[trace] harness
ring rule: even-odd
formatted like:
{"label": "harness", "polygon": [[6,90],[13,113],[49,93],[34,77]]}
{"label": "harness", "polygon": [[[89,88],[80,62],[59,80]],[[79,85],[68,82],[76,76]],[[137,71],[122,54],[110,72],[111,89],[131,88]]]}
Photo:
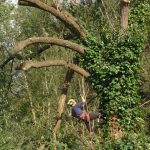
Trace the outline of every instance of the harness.
{"label": "harness", "polygon": [[90,122],[90,118],[89,114],[85,111],[83,111],[80,117],[81,120],[85,121]]}

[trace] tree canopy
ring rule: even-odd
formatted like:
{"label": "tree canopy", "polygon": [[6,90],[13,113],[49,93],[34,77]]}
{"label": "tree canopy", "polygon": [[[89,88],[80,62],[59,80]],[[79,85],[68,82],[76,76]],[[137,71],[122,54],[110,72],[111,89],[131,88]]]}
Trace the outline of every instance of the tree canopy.
{"label": "tree canopy", "polygon": [[[1,84],[0,90],[1,98],[1,131],[2,141],[0,144],[1,149],[40,149],[77,149],[78,146],[82,149],[115,149],[150,149],[149,138],[145,112],[149,111],[141,107],[140,87],[141,81],[140,75],[141,65],[141,56],[148,42],[150,10],[150,4],[149,0],[135,0],[131,1],[125,0],[117,1],[113,2],[109,0],[104,1],[102,0],[89,3],[87,1],[77,4],[72,1],[60,3],[48,0],[18,0],[18,6],[12,6],[1,0],[0,12],[2,23],[0,27],[0,40],[0,44],[2,51],[0,55],[1,59],[1,70],[0,74]],[[77,99],[81,99],[79,95],[87,91],[87,102],[89,98],[89,109],[97,109],[102,113],[102,117],[97,129],[94,144],[88,146],[92,138],[84,134],[85,130],[82,130],[82,123],[68,116],[68,109],[66,105],[68,97],[74,97]],[[16,137],[9,143],[9,137]],[[4,143],[8,143],[7,147]]]}

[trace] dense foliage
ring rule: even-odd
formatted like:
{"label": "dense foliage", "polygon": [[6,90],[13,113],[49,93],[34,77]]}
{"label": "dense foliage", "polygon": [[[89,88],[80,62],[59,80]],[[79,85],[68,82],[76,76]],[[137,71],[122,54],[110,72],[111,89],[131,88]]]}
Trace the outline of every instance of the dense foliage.
{"label": "dense foliage", "polygon": [[[140,57],[145,45],[147,38],[147,27],[149,19],[149,15],[150,5],[148,0],[138,0],[130,4],[129,26],[125,31],[120,31],[119,26],[119,16],[120,0],[113,1],[111,0],[99,1],[91,6],[84,5],[66,6],[67,8],[91,34],[87,40],[87,47],[85,55],[81,60],[81,65],[90,72],[90,77],[88,81],[95,91],[88,92],[93,96],[97,92],[97,97],[93,100],[90,99],[89,110],[96,110],[99,103],[100,103],[99,109],[103,116],[104,121],[99,125],[94,128],[98,128],[95,135],[92,140],[96,150],[103,149],[110,150],[139,149],[144,150],[150,148],[148,135],[145,134],[146,124],[140,107],[139,84]],[[67,149],[91,149],[89,142],[92,138],[88,136],[86,129],[81,122],[69,116],[69,109],[67,108],[63,115],[64,119],[62,123],[62,127],[57,136],[57,141],[54,142],[52,138],[52,128],[56,121],[58,95],[60,95],[66,70],[65,68],[56,68],[33,69],[26,73],[14,70],[15,66],[22,61],[26,60],[28,56],[32,56],[38,60],[53,59],[63,59],[70,61],[75,54],[74,52],[55,46],[50,46],[45,53],[37,54],[35,50],[42,46],[40,43],[26,48],[24,53],[18,55],[16,59],[6,66],[0,73],[0,140],[0,149],[8,150],[11,149],[40,149],[41,144],[45,144],[45,149],[52,149],[55,143],[58,150]],[[1,20],[0,41],[4,46],[0,54],[0,58],[3,62],[11,49],[15,41],[21,40],[33,36],[49,36],[69,38],[73,37],[72,41],[80,42],[76,35],[69,30],[56,19],[52,16],[40,10],[32,8],[24,7],[15,8],[9,5],[1,5],[0,10]],[[75,74],[68,93],[68,97],[74,97],[79,100],[79,93],[81,89],[81,78]],[[10,26],[10,18],[16,20],[11,24],[15,26]],[[5,0],[0,0],[1,3]]]}
{"label": "dense foliage", "polygon": [[[140,59],[141,53],[144,49],[147,41],[147,26],[150,15],[149,13],[150,7],[150,2],[146,0],[144,1],[138,1],[134,2],[133,7],[130,14],[129,21],[129,26],[126,30],[112,35],[111,37],[107,38],[105,33],[105,38],[98,39],[90,37],[88,41],[88,47],[86,51],[86,54],[82,61],[83,64],[90,73],[91,75],[89,81],[99,96],[101,97],[100,102],[100,109],[106,122],[104,129],[106,138],[106,133],[111,132],[112,120],[115,119],[117,120],[119,128],[124,132],[130,131],[139,132],[143,126],[144,121],[142,118],[139,106],[140,102],[140,97],[138,92],[139,88],[139,77],[138,72],[140,68]],[[113,148],[122,149],[121,145]],[[128,149],[136,149],[134,146]],[[114,132],[119,132],[118,130]],[[121,134],[126,134],[125,132]],[[141,127],[138,125],[141,124]],[[136,144],[136,142],[132,144]],[[107,148],[110,149],[111,147]]]}

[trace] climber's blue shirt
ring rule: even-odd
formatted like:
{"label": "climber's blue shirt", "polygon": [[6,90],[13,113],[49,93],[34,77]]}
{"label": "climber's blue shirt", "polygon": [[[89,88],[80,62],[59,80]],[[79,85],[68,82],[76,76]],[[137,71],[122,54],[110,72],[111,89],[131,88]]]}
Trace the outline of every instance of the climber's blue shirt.
{"label": "climber's blue shirt", "polygon": [[81,103],[77,103],[76,105],[72,107],[72,116],[78,118],[80,117],[84,109],[84,103],[82,101]]}

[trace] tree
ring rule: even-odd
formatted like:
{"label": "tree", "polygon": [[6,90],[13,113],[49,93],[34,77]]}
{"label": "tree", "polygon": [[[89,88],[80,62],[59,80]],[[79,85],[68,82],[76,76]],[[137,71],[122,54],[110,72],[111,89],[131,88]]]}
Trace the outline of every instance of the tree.
{"label": "tree", "polygon": [[[45,37],[32,37],[21,41],[16,43],[15,50],[12,54],[2,65],[3,68],[10,60],[15,58],[18,53],[22,52],[23,49],[32,44],[41,43],[61,46],[67,48],[71,49],[75,51],[81,56],[79,60],[77,55],[72,62],[66,62],[63,60],[56,60],[54,61],[48,60],[40,62],[32,60],[28,60],[24,63],[20,65],[17,69],[27,70],[33,67],[38,68],[50,66],[65,66],[70,69],[68,69],[64,83],[64,88],[62,89],[62,93],[59,99],[58,112],[58,120],[53,130],[54,134],[59,130],[62,118],[62,114],[64,110],[64,106],[66,99],[67,95],[67,91],[73,75],[74,71],[89,79],[89,83],[93,85],[93,87],[96,92],[102,99],[100,102],[102,113],[105,119],[105,125],[104,130],[108,131],[107,135],[103,135],[112,139],[119,139],[125,137],[127,132],[131,130],[135,133],[134,128],[138,123],[141,118],[138,113],[139,100],[138,91],[138,84],[137,71],[139,68],[139,55],[142,49],[144,49],[146,39],[145,35],[142,41],[141,37],[147,32],[146,27],[146,21],[149,15],[148,14],[149,5],[148,1],[144,0],[144,5],[142,5],[140,1],[134,1],[132,4],[131,14],[129,19],[130,23],[128,27],[128,1],[122,1],[122,9],[121,26],[123,29],[118,30],[114,33],[108,36],[105,32],[102,36],[94,37],[84,28],[77,21],[72,15],[58,5],[46,3],[45,1],[35,0],[20,0],[19,5],[35,7],[41,9],[50,13],[63,22],[72,32],[73,36],[78,38],[79,42],[71,41],[44,36]],[[143,10],[145,18],[142,20],[143,16],[137,16],[137,12],[139,15]],[[84,68],[79,67],[80,63]],[[106,144],[106,149],[109,148]],[[144,30],[142,27],[144,24]],[[45,50],[44,48],[42,52]]]}

